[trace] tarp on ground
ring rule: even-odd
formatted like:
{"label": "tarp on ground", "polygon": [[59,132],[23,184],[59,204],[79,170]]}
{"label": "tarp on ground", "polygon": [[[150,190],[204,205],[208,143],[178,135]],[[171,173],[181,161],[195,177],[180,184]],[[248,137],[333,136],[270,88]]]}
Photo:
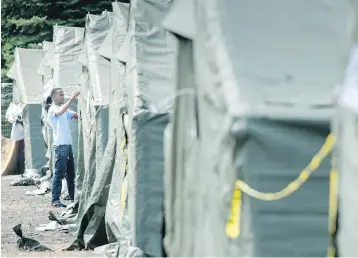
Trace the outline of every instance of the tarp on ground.
{"label": "tarp on ground", "polygon": [[110,62],[100,55],[98,51],[112,23],[112,14],[106,11],[99,15],[94,15],[88,14],[86,17],[86,30],[84,43],[88,62],[86,67],[82,67],[83,81],[81,89],[81,96],[79,100],[79,110],[82,116],[80,136],[83,137],[83,142],[88,141],[83,146],[83,155],[83,161],[85,169],[80,171],[76,182],[82,181],[77,187],[83,185],[87,186],[76,190],[80,191],[78,214],[77,213],[76,239],[70,248],[89,249],[108,243],[104,219],[105,211],[112,174],[115,161],[117,139],[114,137],[109,139],[108,132],[108,127],[109,119],[108,108],[110,88]]}
{"label": "tarp on ground", "polygon": [[126,65],[127,73],[126,88],[128,95],[128,113],[129,117],[128,144],[128,212],[130,222],[132,245],[141,249],[146,255],[158,257],[164,256],[163,239],[164,220],[163,205],[164,198],[163,181],[164,168],[163,139],[164,131],[169,119],[169,113],[171,109],[171,103],[167,103],[174,95],[174,72],[176,41],[174,37],[162,28],[161,23],[171,6],[172,1],[147,0],[143,1],[131,1],[131,16],[129,33],[130,37]]}
{"label": "tarp on ground", "polygon": [[42,83],[41,76],[36,71],[36,70],[42,59],[42,51],[40,50],[16,48],[15,53],[16,75],[16,83],[19,90],[16,97],[19,98],[22,103],[26,104],[23,113],[24,130],[25,136],[24,140],[25,144],[25,169],[35,169],[40,170],[45,163],[45,148],[44,139],[41,130],[41,105],[37,97],[42,95]]}
{"label": "tarp on ground", "polygon": [[[193,197],[191,216],[185,215],[186,209],[178,209],[175,217],[188,216],[187,223],[196,223],[191,234],[195,236],[193,248],[180,254],[180,247],[190,246],[191,238],[182,234],[187,226],[177,228],[182,245],[174,249],[176,255],[199,256],[325,256],[328,245],[328,184],[330,161],[326,159],[309,180],[295,193],[286,198],[277,201],[267,202],[251,198],[244,194],[241,222],[241,235],[233,240],[225,236],[225,228],[228,218],[235,179],[242,179],[255,189],[265,192],[274,192],[281,189],[293,180],[308,163],[321,146],[329,132],[330,121],[333,111],[331,86],[340,82],[344,69],[342,62],[349,51],[353,30],[335,30],[338,23],[342,29],[355,22],[350,1],[313,1],[308,4],[297,3],[293,6],[283,1],[274,1],[266,4],[256,1],[245,2],[239,1],[198,0],[196,7],[196,35],[194,39],[194,67],[197,85],[197,99],[198,105],[197,126],[191,131],[199,138],[195,158],[200,167],[185,169],[184,177],[189,177],[192,170],[196,171],[196,191],[191,193],[200,197]],[[191,152],[185,152],[184,164],[190,164]],[[186,140],[188,133],[178,137],[177,142],[192,142]],[[178,198],[188,197],[190,186]],[[295,45],[295,51],[284,47]],[[175,165],[180,172],[182,163]],[[300,18],[304,13],[305,19]]]}

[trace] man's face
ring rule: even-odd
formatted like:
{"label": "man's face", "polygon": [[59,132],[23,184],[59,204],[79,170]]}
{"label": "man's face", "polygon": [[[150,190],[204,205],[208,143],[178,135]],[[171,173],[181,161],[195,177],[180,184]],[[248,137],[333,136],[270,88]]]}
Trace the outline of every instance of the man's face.
{"label": "man's face", "polygon": [[57,90],[53,97],[53,99],[55,103],[55,104],[60,105],[58,104],[63,104],[64,102],[64,92],[61,90]]}

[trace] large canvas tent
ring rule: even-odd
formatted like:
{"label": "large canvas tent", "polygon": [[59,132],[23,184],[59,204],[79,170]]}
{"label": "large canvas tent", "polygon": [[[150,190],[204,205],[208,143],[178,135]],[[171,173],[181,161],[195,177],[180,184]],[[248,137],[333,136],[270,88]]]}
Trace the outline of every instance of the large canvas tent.
{"label": "large canvas tent", "polygon": [[169,11],[172,1],[147,0],[149,1],[131,1],[131,16],[128,35],[129,41],[126,66],[128,79],[126,86],[128,97],[128,114],[129,118],[128,131],[128,215],[130,219],[132,245],[138,247],[147,255],[159,257],[164,255],[162,240],[164,236],[164,218],[163,207],[164,195],[163,184],[164,164],[163,141],[164,130],[169,120],[169,115],[171,108],[170,101],[174,96],[174,67],[176,43],[175,38],[161,26],[161,22]]}
{"label": "large canvas tent", "polygon": [[[59,87],[63,89],[65,93],[65,97],[70,97],[70,94],[80,89],[82,67],[76,61],[83,47],[84,28],[59,26],[54,26],[53,39],[54,50],[53,73],[53,87]],[[76,168],[78,137],[78,125],[77,121],[73,121],[69,124],[71,125],[72,145]],[[75,111],[77,111],[77,102],[73,102],[70,108]]]}
{"label": "large canvas tent", "polygon": [[41,129],[41,108],[40,101],[38,101],[38,96],[41,96],[43,91],[42,84],[42,80],[40,75],[35,72],[41,61],[42,57],[42,51],[40,50],[16,48],[15,55],[16,84],[18,88],[17,92],[18,96],[14,96],[14,98],[18,98],[25,106],[23,113],[24,128],[25,136],[24,140],[25,146],[25,169],[34,169],[41,170],[45,163],[45,147],[44,140]]}
{"label": "large canvas tent", "polygon": [[[167,249],[171,256],[325,256],[328,248],[330,235],[328,230],[329,204],[329,181],[330,161],[326,159],[308,181],[295,193],[277,201],[266,201],[251,197],[243,192],[241,215],[234,227],[240,227],[240,235],[226,233],[235,180],[240,179],[261,192],[274,192],[283,188],[297,176],[318,151],[329,133],[330,119],[333,114],[332,93],[330,86],[339,83],[343,76],[344,65],[340,62],[347,56],[352,42],[353,30],[335,30],[333,24],[340,23],[342,28],[356,21],[351,11],[354,6],[350,1],[332,2],[315,1],[294,4],[278,1],[258,5],[258,1],[198,1],[195,5],[195,36],[191,37],[190,29],[171,22],[180,20],[172,18],[165,24],[182,38],[179,44],[177,89],[189,87],[196,89],[196,101],[189,97],[177,99],[171,128],[168,128],[167,200],[167,214],[171,216],[167,224],[168,232]],[[278,46],[294,46],[296,51]],[[324,5],[328,9],[325,13],[319,7]],[[318,16],[322,18],[320,23],[315,22]],[[336,34],[334,41],[327,39]],[[299,19],[303,13],[306,19]]]}
{"label": "large canvas tent", "polygon": [[53,166],[54,168],[53,159],[53,140],[52,129],[48,120],[48,107],[46,101],[47,98],[50,94],[51,90],[53,87],[53,68],[51,65],[54,60],[54,47],[52,42],[44,41],[42,44],[42,50],[43,54],[42,56],[42,60],[38,68],[37,73],[42,76],[43,90],[42,99],[39,95],[39,102],[41,99],[42,105],[42,112],[41,116],[42,124],[42,133],[44,138],[46,149],[46,156],[48,169],[53,173]]}

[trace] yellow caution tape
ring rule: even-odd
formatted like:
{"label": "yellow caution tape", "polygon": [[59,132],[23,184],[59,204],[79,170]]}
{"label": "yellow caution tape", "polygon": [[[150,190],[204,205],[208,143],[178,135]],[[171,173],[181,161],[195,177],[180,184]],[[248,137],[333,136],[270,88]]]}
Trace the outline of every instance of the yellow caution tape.
{"label": "yellow caution tape", "polygon": [[120,148],[122,151],[123,151],[125,147],[127,142],[126,143],[126,139],[124,136],[124,140],[123,138]]}
{"label": "yellow caution tape", "polygon": [[308,165],[302,170],[297,178],[291,182],[284,188],[277,192],[272,192],[266,193],[258,191],[252,188],[245,182],[241,180],[237,180],[235,183],[235,188],[230,210],[230,217],[226,225],[226,233],[228,237],[233,238],[237,238],[240,234],[240,220],[241,214],[242,192],[252,197],[265,201],[272,201],[279,200],[286,197],[290,195],[299,189],[309,178],[314,171],[319,167],[322,162],[332,150],[334,146],[335,140],[333,134],[329,134],[320,150],[318,152],[312,159]]}
{"label": "yellow caution tape", "polygon": [[230,216],[228,221],[226,225],[226,232],[227,236],[234,239],[238,237],[240,234],[240,216],[242,203],[241,198],[242,193],[241,192],[240,188],[236,185],[235,186],[232,202],[231,203]]}
{"label": "yellow caution tape", "polygon": [[261,200],[268,201],[272,201],[281,199],[286,197],[290,195],[294,192],[298,190],[308,179],[313,172],[319,167],[321,163],[332,150],[334,145],[335,139],[333,134],[329,134],[325,142],[319,151],[312,159],[308,165],[302,170],[298,177],[281,190],[277,192],[268,193],[260,192],[252,188],[245,182],[241,180],[237,180],[235,183],[241,190],[241,191],[250,196]]}

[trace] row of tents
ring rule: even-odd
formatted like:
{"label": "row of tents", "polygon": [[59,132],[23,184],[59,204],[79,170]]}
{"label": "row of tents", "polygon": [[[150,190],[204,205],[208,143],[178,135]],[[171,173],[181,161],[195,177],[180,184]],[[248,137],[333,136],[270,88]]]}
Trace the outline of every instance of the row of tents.
{"label": "row of tents", "polygon": [[[53,87],[62,87],[67,94],[80,89],[79,101],[70,108],[80,113],[80,121],[72,123],[73,144],[76,164],[76,201],[59,220],[69,225],[75,240],[68,249],[92,249],[106,245],[106,254],[121,257],[146,256],[303,256],[320,257],[326,255],[357,256],[358,252],[354,240],[358,238],[356,201],[358,197],[356,150],[357,142],[357,114],[344,101],[336,111],[335,86],[354,73],[354,61],[351,57],[353,73],[345,69],[356,39],[358,10],[357,1],[345,0],[338,1],[316,0],[309,1],[169,0],[131,0],[131,3],[113,2],[113,11],[87,15],[85,28],[54,26],[53,42],[43,42],[41,50],[16,48],[14,64],[7,75],[15,81],[13,102],[26,104],[23,116],[25,132],[25,151],[26,169],[53,169],[51,129],[47,120],[46,105],[41,105]],[[329,156],[335,142],[335,166]],[[341,186],[338,190],[337,169]]]}

